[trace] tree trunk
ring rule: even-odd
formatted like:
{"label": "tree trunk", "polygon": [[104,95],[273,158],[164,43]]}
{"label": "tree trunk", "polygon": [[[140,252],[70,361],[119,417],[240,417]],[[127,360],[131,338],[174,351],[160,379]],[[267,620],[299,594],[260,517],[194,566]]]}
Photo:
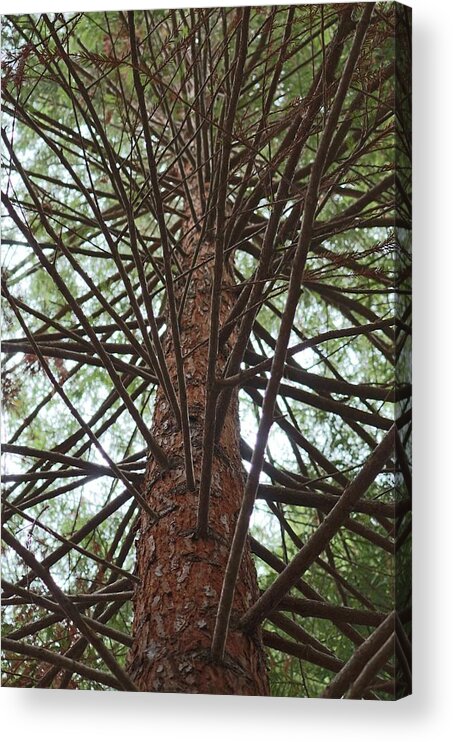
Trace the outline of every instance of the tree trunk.
{"label": "tree trunk", "polygon": [[[198,499],[198,490],[188,491],[185,478],[182,435],[160,387],[156,394],[153,433],[176,464],[163,473],[153,459],[149,461],[145,477],[144,492],[150,507],[161,516],[155,523],[143,511],[137,543],[137,574],[140,580],[134,599],[133,643],[128,660],[130,675],[142,691],[250,695],[265,695],[269,693],[264,651],[259,632],[250,637],[234,629],[235,622],[258,597],[256,574],[249,547],[243,559],[235,596],[232,625],[223,663],[215,664],[210,659],[210,646],[230,544],[244,489],[244,477],[239,448],[240,441],[237,393],[233,398],[220,441],[215,450],[211,481],[209,535],[207,539],[195,537]],[[201,244],[197,262],[200,266],[193,273],[180,324],[181,343],[183,350],[195,478],[198,486],[200,477],[205,399],[214,244],[211,239]],[[200,236],[188,212],[184,230],[182,268],[189,269]],[[224,267],[220,321],[224,322],[233,304],[234,281],[230,264]],[[172,382],[177,389],[176,367],[171,332],[167,329],[164,351]],[[219,361],[217,372],[221,371],[234,340],[233,334]],[[179,298],[184,281],[176,284]],[[195,200],[196,213],[201,213],[200,205]]]}

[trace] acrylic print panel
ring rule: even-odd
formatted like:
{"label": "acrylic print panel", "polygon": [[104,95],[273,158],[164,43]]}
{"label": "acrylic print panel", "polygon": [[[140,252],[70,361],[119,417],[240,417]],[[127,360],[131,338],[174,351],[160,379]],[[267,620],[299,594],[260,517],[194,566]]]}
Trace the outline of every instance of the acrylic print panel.
{"label": "acrylic print panel", "polygon": [[3,16],[3,355],[3,685],[20,687],[391,700],[406,696],[411,690],[410,515],[410,380],[411,114],[410,9],[397,3],[334,4],[23,15]]}

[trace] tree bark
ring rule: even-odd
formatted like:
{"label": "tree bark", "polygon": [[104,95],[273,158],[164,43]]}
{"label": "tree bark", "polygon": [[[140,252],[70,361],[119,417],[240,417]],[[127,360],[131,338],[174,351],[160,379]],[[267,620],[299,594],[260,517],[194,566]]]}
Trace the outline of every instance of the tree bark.
{"label": "tree bark", "polygon": [[[258,598],[257,578],[249,546],[242,562],[235,597],[232,628],[229,634],[224,662],[215,664],[210,657],[212,634],[230,545],[242,499],[245,479],[239,448],[240,437],[237,393],[232,401],[219,444],[215,447],[211,483],[208,539],[195,537],[199,490],[188,491],[184,469],[183,440],[165,396],[159,387],[156,396],[152,433],[172,459],[172,468],[162,472],[153,458],[148,461],[143,492],[150,507],[161,516],[154,523],[144,511],[141,518],[137,549],[136,572],[140,580],[134,598],[133,644],[128,657],[129,673],[142,691],[251,695],[269,695],[264,649],[259,629],[249,636],[236,629],[235,623]],[[193,273],[180,324],[181,345],[183,349],[195,479],[198,487],[201,466],[212,280],[214,264],[214,242],[211,237],[201,244],[197,262],[198,267]],[[199,237],[188,211],[181,248],[184,253],[181,263],[183,270],[190,268]],[[224,264],[220,317],[221,324],[232,309],[234,297],[234,281],[230,260]],[[177,375],[171,331],[167,329],[164,347],[167,364],[173,384],[177,389]],[[221,372],[235,338],[234,333],[219,358],[217,373]],[[184,281],[176,284],[179,299]],[[200,203],[194,198],[197,213],[201,213]]]}

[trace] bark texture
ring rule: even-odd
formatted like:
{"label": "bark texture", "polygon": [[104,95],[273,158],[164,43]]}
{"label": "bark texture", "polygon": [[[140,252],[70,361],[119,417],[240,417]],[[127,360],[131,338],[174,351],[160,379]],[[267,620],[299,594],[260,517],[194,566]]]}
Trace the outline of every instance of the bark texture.
{"label": "bark texture", "polygon": [[[235,622],[258,598],[257,578],[249,546],[242,562],[235,598],[232,629],[229,634],[224,663],[215,665],[210,659],[210,644],[230,545],[243,494],[245,478],[241,462],[237,395],[233,399],[220,441],[215,449],[211,485],[209,535],[207,539],[195,538],[198,491],[188,492],[185,479],[182,436],[166,399],[159,388],[155,406],[153,433],[174,462],[172,468],[162,473],[154,460],[150,459],[146,472],[144,493],[149,504],[161,517],[155,523],[143,512],[137,546],[137,573],[140,580],[134,600],[133,645],[129,654],[129,670],[134,681],[142,691],[248,695],[265,695],[269,693],[265,656],[259,631],[249,636],[235,629]],[[183,349],[195,477],[199,484],[202,455],[203,422],[205,405],[210,302],[214,261],[214,243],[208,240],[201,244],[195,271],[192,278],[180,324],[181,344]],[[233,304],[234,281],[230,265],[224,266],[220,319],[224,322]],[[193,229],[183,242],[183,268],[190,267],[200,234]],[[167,363],[173,383],[177,387],[172,335],[168,329],[165,344]],[[233,335],[219,360],[218,373],[222,369],[233,341]],[[188,215],[185,232],[194,225]]]}

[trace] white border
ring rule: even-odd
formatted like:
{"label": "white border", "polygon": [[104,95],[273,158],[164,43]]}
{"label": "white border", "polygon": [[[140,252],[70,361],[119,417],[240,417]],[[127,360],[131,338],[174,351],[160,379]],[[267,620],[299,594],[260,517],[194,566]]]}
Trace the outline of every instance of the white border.
{"label": "white border", "polygon": [[[415,499],[414,603],[415,607],[414,696],[401,702],[391,703],[163,695],[1,689],[0,710],[4,738],[34,742],[114,740],[181,740],[185,742],[211,740],[288,742],[294,739],[343,742],[394,742],[399,738],[425,742],[427,735],[435,735],[436,742],[451,739],[453,611],[451,567],[453,508],[452,476],[448,469],[453,460],[451,390],[453,383],[452,322],[453,270],[451,243],[453,204],[451,197],[453,175],[451,90],[453,33],[453,3],[449,0],[413,0],[414,42],[414,285]],[[2,9],[8,13],[157,7],[209,6],[215,3],[133,0],[129,3],[116,0],[17,0]],[[235,6],[251,3],[225,2]],[[271,4],[260,0],[257,5]]]}

